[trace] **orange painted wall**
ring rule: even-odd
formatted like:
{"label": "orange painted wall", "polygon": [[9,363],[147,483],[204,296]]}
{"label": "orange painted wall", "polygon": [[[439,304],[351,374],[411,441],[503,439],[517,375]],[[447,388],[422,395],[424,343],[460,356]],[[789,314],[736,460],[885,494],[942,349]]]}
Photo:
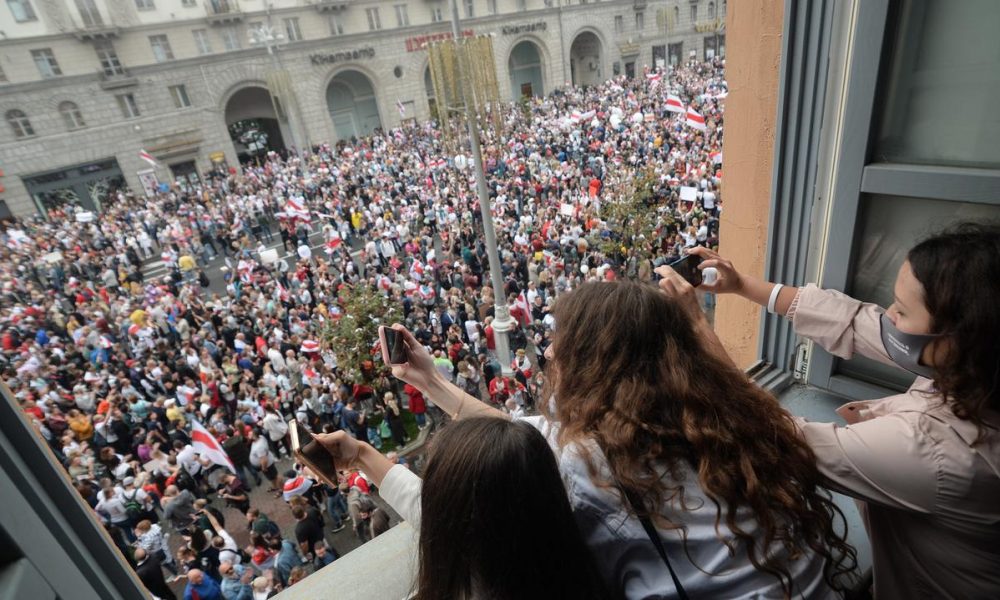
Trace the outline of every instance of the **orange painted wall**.
{"label": "orange painted wall", "polygon": [[[725,109],[725,119],[723,191],[724,206],[720,227],[720,253],[731,260],[740,271],[757,276],[763,276],[766,247],[776,122],[784,4],[779,0],[739,0],[727,3],[726,28],[726,78],[729,88]],[[738,297],[727,295],[719,298],[715,320],[716,331],[738,365],[744,368],[756,363],[761,311],[760,307]]]}

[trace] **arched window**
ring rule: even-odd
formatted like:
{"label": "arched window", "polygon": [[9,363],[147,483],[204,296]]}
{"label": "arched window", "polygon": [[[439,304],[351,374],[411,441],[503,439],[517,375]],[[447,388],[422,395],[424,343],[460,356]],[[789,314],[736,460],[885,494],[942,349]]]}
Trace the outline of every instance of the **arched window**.
{"label": "arched window", "polygon": [[673,10],[673,19],[674,25],[675,27],[679,26],[680,18],[680,10],[679,6],[675,6]]}
{"label": "arched window", "polygon": [[716,15],[716,7],[714,2],[709,2],[708,7],[708,18],[711,19],[715,19]]}
{"label": "arched window", "polygon": [[85,127],[85,123],[79,108],[78,105],[70,101],[65,101],[60,104],[58,109],[62,116],[66,125],[67,129],[71,130]]}
{"label": "arched window", "polygon": [[14,109],[7,112],[5,117],[13,132],[16,138],[33,137],[35,133],[27,116],[22,110]]}

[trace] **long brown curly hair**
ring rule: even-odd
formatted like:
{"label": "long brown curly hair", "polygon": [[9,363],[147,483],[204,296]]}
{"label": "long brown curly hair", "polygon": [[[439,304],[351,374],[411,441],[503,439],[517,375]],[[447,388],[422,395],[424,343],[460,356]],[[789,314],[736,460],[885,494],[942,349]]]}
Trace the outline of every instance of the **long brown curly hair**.
{"label": "long brown curly hair", "polygon": [[[595,481],[608,488],[618,486],[643,501],[632,509],[641,516],[648,516],[662,528],[684,528],[684,523],[672,523],[659,513],[664,501],[676,501],[684,507],[683,489],[661,475],[664,467],[676,483],[684,465],[696,471],[701,488],[716,505],[716,526],[721,542],[733,550],[741,541],[754,568],[778,578],[787,596],[793,593],[792,577],[787,563],[810,549],[825,559],[824,578],[836,590],[849,583],[843,579],[856,568],[856,551],[847,543],[845,518],[822,485],[813,450],[799,437],[795,423],[773,396],[756,386],[737,368],[707,351],[682,308],[652,285],[627,281],[588,283],[559,299],[554,308],[556,326],[545,398],[556,398],[547,416],[559,422],[559,445],[593,439],[603,451],[615,481]],[[760,538],[738,526],[738,510],[750,510],[760,528]],[[596,480],[598,471],[584,444],[579,445]],[[719,525],[723,520],[736,539],[726,539]],[[787,551],[775,553],[775,543]]]}

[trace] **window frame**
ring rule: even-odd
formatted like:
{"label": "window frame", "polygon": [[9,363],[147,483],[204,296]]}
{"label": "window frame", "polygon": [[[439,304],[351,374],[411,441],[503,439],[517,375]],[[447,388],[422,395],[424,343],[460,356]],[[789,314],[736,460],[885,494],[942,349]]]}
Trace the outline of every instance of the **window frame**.
{"label": "window frame", "polygon": [[235,27],[225,27],[220,30],[220,34],[222,38],[224,46],[224,51],[237,51],[242,50],[242,47],[240,39],[241,37]]}
{"label": "window frame", "polygon": [[58,106],[58,111],[62,117],[68,131],[72,131],[85,128],[86,123],[82,116],[82,112],[79,107],[79,105],[69,100],[61,102]]}
{"label": "window frame", "polygon": [[[48,47],[44,48],[31,49],[30,52],[36,67],[43,79],[48,79],[64,75],[63,74],[52,49]],[[48,75],[41,67],[40,60],[44,60],[49,72]]]}
{"label": "window frame", "polygon": [[332,13],[328,19],[329,27],[331,36],[341,36],[345,34],[343,19],[336,13]]}
{"label": "window frame", "polygon": [[[171,61],[175,59],[169,39],[167,34],[156,34],[148,36],[155,63],[163,63]],[[158,54],[157,49],[162,53],[162,57]]]}
{"label": "window frame", "polygon": [[185,84],[175,84],[168,86],[168,90],[174,105],[174,109],[181,110],[193,107],[187,92]]}
{"label": "window frame", "polygon": [[117,53],[117,50],[110,39],[104,39],[102,40],[96,40],[94,44],[95,53],[105,75],[111,77],[125,75],[125,70]]}
{"label": "window frame", "polygon": [[463,6],[465,10],[465,18],[475,18],[475,0],[463,0]]}
{"label": "window frame", "polygon": [[[853,46],[847,75],[851,83],[845,96],[844,119],[845,126],[831,197],[829,231],[854,231],[854,236],[826,236],[819,286],[851,292],[856,254],[859,244],[861,220],[865,197],[869,195],[906,196],[944,201],[955,201],[998,205],[1000,198],[994,194],[1000,185],[1000,169],[974,168],[898,163],[875,163],[871,161],[876,130],[880,123],[879,89],[886,84],[889,76],[887,67],[892,57],[895,19],[890,6],[894,0],[866,0],[858,3],[852,38],[865,41]],[[855,398],[880,397],[897,391],[839,372],[841,360],[815,346],[810,360],[807,382]]]}
{"label": "window frame", "polygon": [[155,0],[133,0],[137,11],[151,11],[155,10]]}
{"label": "window frame", "polygon": [[[11,13],[12,17],[16,23],[25,23],[39,20],[38,19],[37,13],[29,0],[7,0],[8,9]],[[24,14],[24,18],[19,19],[12,7],[15,3],[16,4],[27,9]]]}
{"label": "window frame", "polygon": [[380,7],[376,6],[372,7],[369,7],[365,9],[368,26],[368,31],[378,31],[382,30],[382,26],[380,14]]}
{"label": "window frame", "polygon": [[15,139],[27,139],[35,137],[37,135],[31,123],[30,118],[25,112],[19,109],[11,109],[5,112],[5,120],[11,129]]}
{"label": "window frame", "polygon": [[208,29],[192,29],[192,34],[199,56],[209,55],[213,53],[213,49],[208,34]]}
{"label": "window frame", "polygon": [[410,26],[410,21],[408,13],[408,6],[404,3],[398,3],[393,5],[397,23],[397,27],[401,28]]}
{"label": "window frame", "polygon": [[645,28],[645,16],[644,11],[640,10],[634,12],[634,18],[635,28],[637,32],[642,32]]}
{"label": "window frame", "polygon": [[116,94],[115,97],[123,116],[127,121],[141,117],[141,111],[133,93],[128,92],[121,94]]}
{"label": "window frame", "polygon": [[289,42],[293,42],[302,41],[304,38],[301,29],[299,17],[288,17],[283,19],[283,23],[285,30],[286,40]]}

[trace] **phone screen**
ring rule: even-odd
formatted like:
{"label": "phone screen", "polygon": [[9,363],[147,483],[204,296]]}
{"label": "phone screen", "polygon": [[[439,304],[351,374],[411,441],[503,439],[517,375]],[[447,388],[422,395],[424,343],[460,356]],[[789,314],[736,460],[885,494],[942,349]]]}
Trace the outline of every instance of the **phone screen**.
{"label": "phone screen", "polygon": [[702,272],[698,267],[702,261],[701,257],[693,254],[689,254],[669,265],[669,266],[693,286],[698,287],[703,283]]}
{"label": "phone screen", "polygon": [[[294,422],[293,451],[298,453],[303,463],[321,477],[327,480],[326,484],[335,486],[337,481],[337,469],[332,455],[318,442],[312,438],[308,431],[297,421]],[[308,440],[305,444],[298,447],[295,442],[299,442]]]}
{"label": "phone screen", "polygon": [[386,345],[388,350],[389,358],[391,364],[403,364],[407,362],[404,340],[402,335],[395,330],[389,327],[383,327],[383,331]]}

